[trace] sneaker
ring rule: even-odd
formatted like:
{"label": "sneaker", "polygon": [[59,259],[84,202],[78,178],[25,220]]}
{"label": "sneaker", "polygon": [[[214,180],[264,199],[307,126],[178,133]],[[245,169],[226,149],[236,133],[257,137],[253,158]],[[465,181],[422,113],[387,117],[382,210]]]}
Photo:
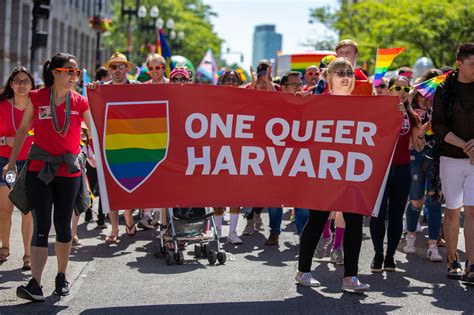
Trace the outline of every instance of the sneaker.
{"label": "sneaker", "polygon": [[247,224],[242,234],[245,235],[251,235],[255,233],[254,222],[253,220],[248,220]]}
{"label": "sneaker", "polygon": [[371,272],[376,273],[381,272],[383,271],[383,267],[384,259],[383,253],[376,253],[372,261],[371,266]]}
{"label": "sneaker", "polygon": [[456,256],[456,258],[452,258],[448,257],[448,266],[447,277],[450,279],[457,280],[461,280],[462,276],[463,276],[461,264],[458,261]]}
{"label": "sneaker", "polygon": [[396,267],[395,263],[394,258],[393,256],[386,255],[384,261],[384,265],[383,270],[391,272],[392,271],[396,271]]}
{"label": "sneaker", "polygon": [[342,250],[342,248],[337,248],[330,253],[330,262],[335,264],[338,265],[344,265],[344,254]]}
{"label": "sneaker", "polygon": [[439,254],[438,247],[435,245],[431,246],[429,246],[426,256],[428,260],[429,260],[432,262],[439,262],[443,261],[443,259],[441,255]]}
{"label": "sneaker", "polygon": [[342,284],[342,290],[348,292],[364,292],[369,290],[370,286],[366,284],[360,282],[357,277],[353,276],[352,277],[348,277],[343,279]]}
{"label": "sneaker", "polygon": [[327,238],[321,237],[316,248],[315,256],[320,259],[324,258],[326,256],[327,248],[331,241],[331,238]]}
{"label": "sneaker", "polygon": [[279,244],[279,235],[277,233],[271,232],[268,238],[265,243],[266,246],[275,246]]}
{"label": "sneaker", "polygon": [[72,239],[72,245],[75,246],[81,245],[80,240],[76,234]]}
{"label": "sneaker", "polygon": [[412,254],[416,253],[415,243],[416,239],[416,236],[412,235],[407,235],[405,239],[405,245],[403,249],[405,254]]}
{"label": "sneaker", "polygon": [[474,284],[474,264],[468,265],[468,261],[466,261],[465,271],[463,275],[462,276],[461,281],[471,284]]}
{"label": "sneaker", "polygon": [[42,301],[46,300],[43,294],[42,288],[33,277],[28,283],[26,286],[22,285],[18,287],[16,291],[16,295],[20,298],[32,301]]}
{"label": "sneaker", "polygon": [[263,228],[263,224],[261,219],[261,215],[256,213],[254,213],[254,217],[255,227],[256,230],[262,230]]}
{"label": "sneaker", "polygon": [[230,232],[227,238],[227,242],[234,244],[242,244],[242,241],[238,236],[236,232]]}
{"label": "sneaker", "polygon": [[310,272],[305,273],[301,272],[298,272],[295,277],[295,281],[299,284],[303,286],[312,287],[317,287],[321,285],[320,282],[313,278]]}
{"label": "sneaker", "polygon": [[65,296],[69,295],[70,291],[69,286],[69,282],[67,281],[64,273],[58,273],[55,279],[55,289],[53,293],[60,296]]}

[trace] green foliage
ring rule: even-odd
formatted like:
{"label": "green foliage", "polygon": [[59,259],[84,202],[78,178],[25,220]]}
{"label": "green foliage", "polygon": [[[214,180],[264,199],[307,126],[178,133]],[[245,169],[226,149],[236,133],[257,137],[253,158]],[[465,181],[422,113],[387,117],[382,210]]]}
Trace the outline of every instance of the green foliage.
{"label": "green foliage", "polygon": [[[211,48],[217,59],[220,53],[220,47],[223,41],[216,34],[210,21],[210,17],[216,15],[208,5],[203,4],[202,0],[141,0],[139,5],[144,5],[147,9],[147,17],[141,20],[137,16],[132,17],[132,48],[131,60],[135,65],[141,64],[145,61],[147,52],[146,43],[150,43],[156,45],[156,30],[151,30],[147,33],[140,25],[148,25],[153,24],[153,20],[149,15],[150,8],[154,5],[158,6],[159,10],[159,15],[165,22],[170,18],[174,18],[176,32],[182,31],[186,34],[184,40],[170,40],[167,35],[167,42],[173,55],[181,55],[187,57],[197,67],[204,56],[208,48]],[[110,32],[105,34],[103,43],[114,51],[127,52],[127,34],[128,16],[121,17],[121,1],[114,1],[112,24]],[[125,8],[135,8],[136,0],[125,0]]]}
{"label": "green foliage", "polygon": [[354,3],[343,1],[339,11],[333,12],[327,7],[313,9],[310,14],[311,18],[320,22],[339,33],[339,39],[351,38],[359,43],[359,64],[366,62],[373,69],[377,48],[405,47],[406,51],[397,57],[391,68],[396,68],[404,65],[411,66],[418,57],[425,56],[429,57],[436,67],[453,64],[457,47],[463,43],[474,40],[474,1],[470,0],[360,0]]}

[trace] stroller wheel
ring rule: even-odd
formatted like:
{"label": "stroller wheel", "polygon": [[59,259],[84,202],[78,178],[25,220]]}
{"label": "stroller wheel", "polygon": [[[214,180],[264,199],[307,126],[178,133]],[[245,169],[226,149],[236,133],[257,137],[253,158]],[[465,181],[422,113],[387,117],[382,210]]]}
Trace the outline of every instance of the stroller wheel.
{"label": "stroller wheel", "polygon": [[174,257],[176,264],[181,265],[184,263],[184,256],[182,251],[178,251],[178,252],[174,254]]}
{"label": "stroller wheel", "polygon": [[197,244],[194,247],[194,254],[195,258],[199,259],[199,257],[200,259],[203,253],[201,245]]}
{"label": "stroller wheel", "polygon": [[211,250],[210,251],[208,256],[208,260],[209,264],[214,265],[216,263],[217,259],[217,253],[215,251]]}
{"label": "stroller wheel", "polygon": [[158,244],[153,247],[153,255],[157,258],[161,258],[165,257],[165,253],[164,248],[160,245],[162,244]]}
{"label": "stroller wheel", "polygon": [[167,251],[165,259],[167,265],[172,265],[174,260],[173,253],[169,251]]}
{"label": "stroller wheel", "polygon": [[202,250],[204,257],[209,257],[210,252],[211,252],[210,248],[208,244],[204,244],[202,247]]}
{"label": "stroller wheel", "polygon": [[220,265],[221,263],[221,265],[225,264],[226,260],[226,252],[224,251],[219,251],[221,252],[217,253],[217,259]]}

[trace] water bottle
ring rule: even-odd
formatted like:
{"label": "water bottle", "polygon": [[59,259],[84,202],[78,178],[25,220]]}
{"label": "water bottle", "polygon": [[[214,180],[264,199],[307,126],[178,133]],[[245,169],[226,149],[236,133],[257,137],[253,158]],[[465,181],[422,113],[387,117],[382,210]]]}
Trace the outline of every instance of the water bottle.
{"label": "water bottle", "polygon": [[10,171],[7,172],[5,176],[5,180],[6,184],[10,187],[13,186],[16,180],[16,176],[17,176],[15,172],[10,170]]}

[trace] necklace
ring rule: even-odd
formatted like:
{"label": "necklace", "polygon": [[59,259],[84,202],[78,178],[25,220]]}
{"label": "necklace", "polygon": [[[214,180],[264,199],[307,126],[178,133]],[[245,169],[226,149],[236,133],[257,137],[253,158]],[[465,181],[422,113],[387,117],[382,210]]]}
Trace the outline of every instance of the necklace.
{"label": "necklace", "polygon": [[15,113],[14,115],[15,108],[14,99],[12,98],[7,100],[9,101],[9,102],[11,106],[11,116],[14,132],[15,130],[15,134],[17,132],[17,128],[15,118]]}
{"label": "necklace", "polygon": [[68,91],[66,95],[66,99],[65,118],[64,123],[62,128],[60,128],[56,111],[56,105],[54,99],[54,93],[53,88],[51,88],[50,97],[50,104],[52,117],[52,121],[54,129],[60,136],[65,137],[69,128],[70,122],[70,92]]}

